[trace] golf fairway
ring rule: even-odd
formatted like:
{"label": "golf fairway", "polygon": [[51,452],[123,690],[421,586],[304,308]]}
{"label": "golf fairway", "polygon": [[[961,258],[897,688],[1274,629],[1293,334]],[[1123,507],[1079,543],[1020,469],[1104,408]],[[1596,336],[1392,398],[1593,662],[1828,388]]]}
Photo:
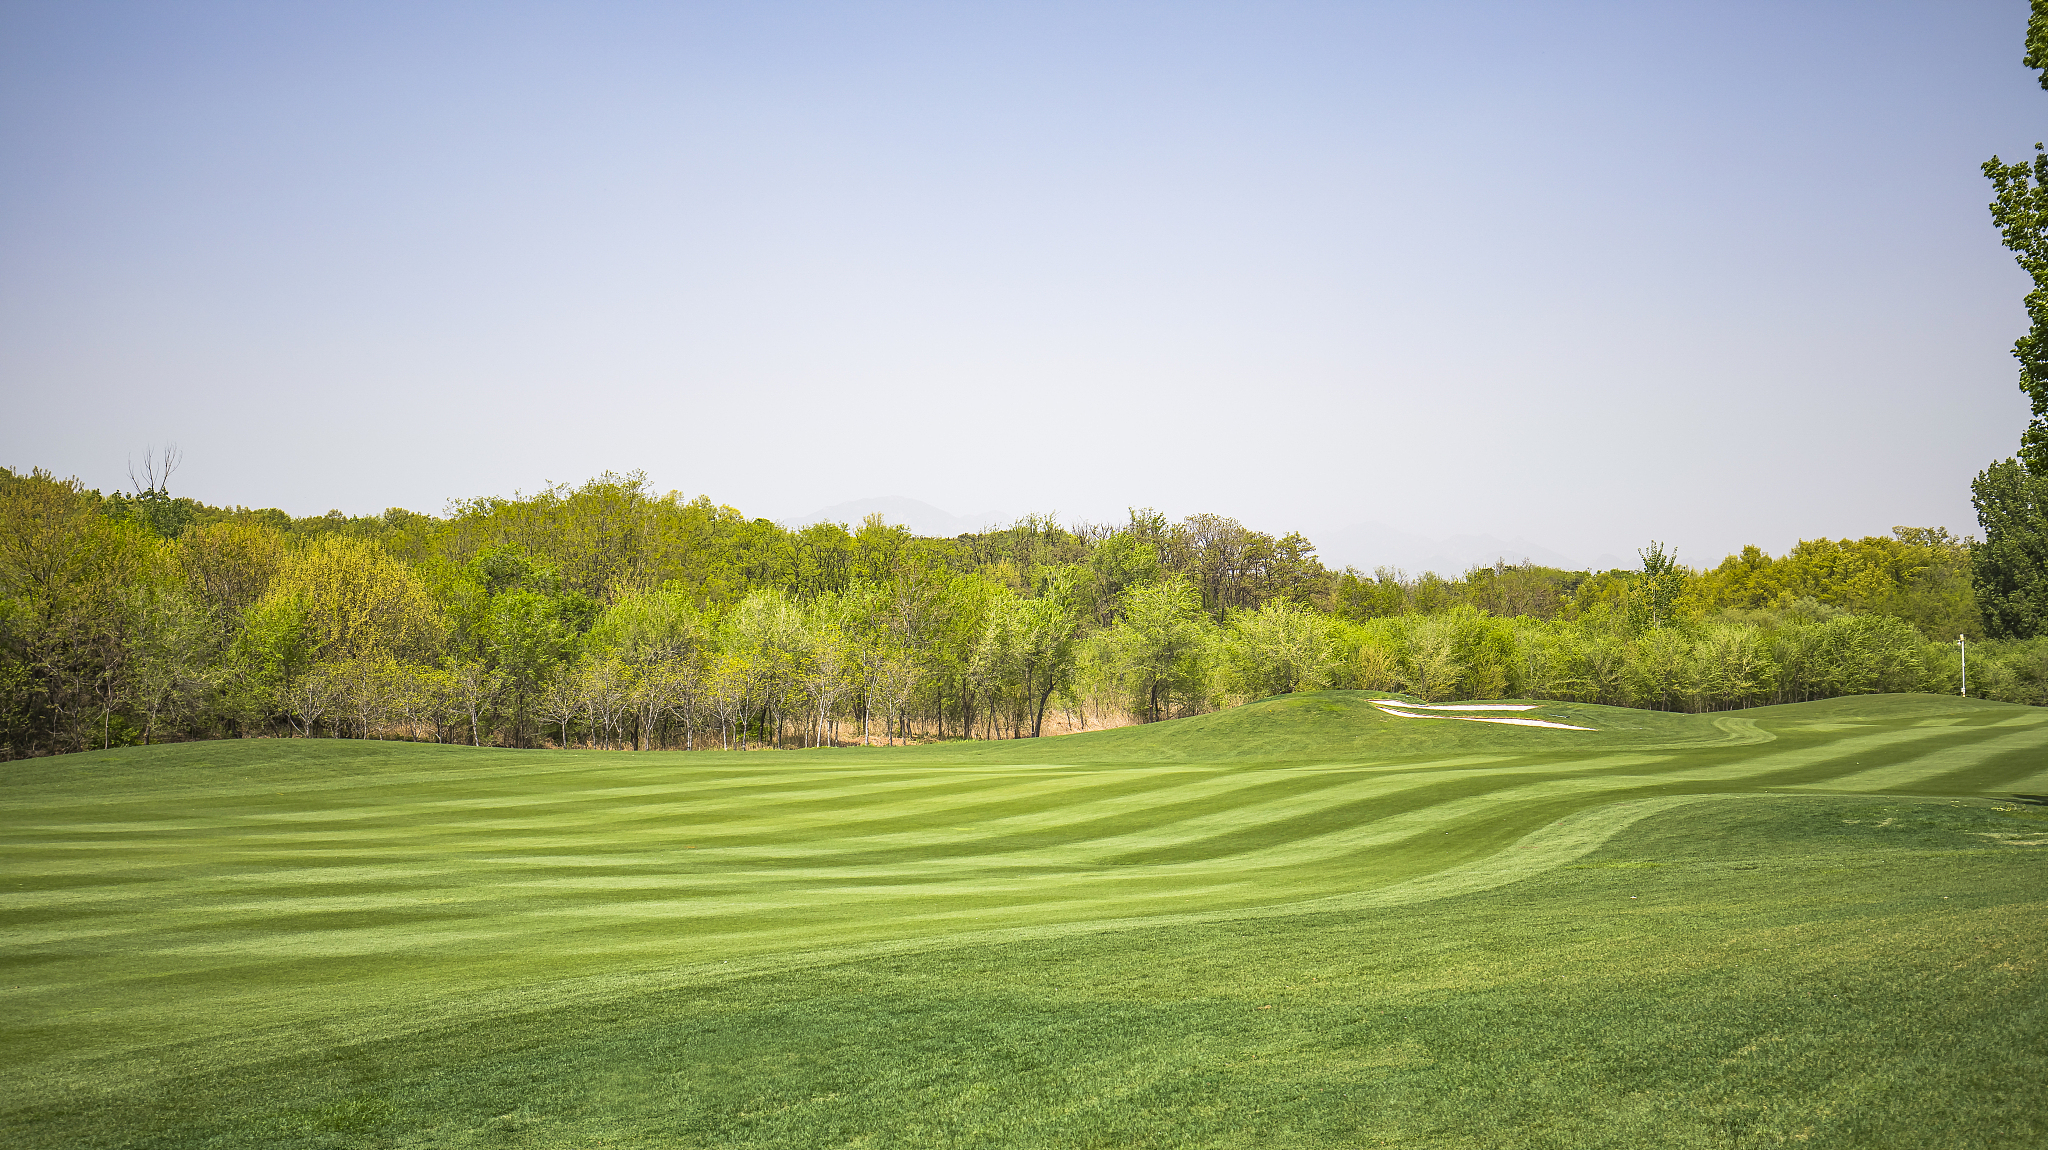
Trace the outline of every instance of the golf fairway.
{"label": "golf fairway", "polygon": [[[563,753],[321,739],[192,743],[10,763],[1,793],[5,1130],[9,1146],[842,1145],[2030,1145],[2043,1138],[2042,924],[2048,898],[2048,710],[1933,696],[1871,696],[1697,717],[1545,702],[1527,715],[1589,731],[1393,718],[1356,692],[1316,692],[1159,725],[1033,741],[739,753]],[[1814,986],[1875,987],[1850,1014]],[[1932,1102],[1913,1092],[1965,1071],[1979,1075]],[[1363,1047],[1353,1031],[1391,1010]]]}

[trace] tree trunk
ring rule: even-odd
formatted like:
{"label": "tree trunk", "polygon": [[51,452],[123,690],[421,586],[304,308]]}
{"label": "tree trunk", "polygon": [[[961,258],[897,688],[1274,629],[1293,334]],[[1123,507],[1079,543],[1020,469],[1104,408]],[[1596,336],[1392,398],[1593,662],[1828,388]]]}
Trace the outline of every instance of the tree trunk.
{"label": "tree trunk", "polygon": [[1044,713],[1054,688],[1049,684],[1039,697],[1032,727],[1032,738],[1042,737],[1042,725]]}

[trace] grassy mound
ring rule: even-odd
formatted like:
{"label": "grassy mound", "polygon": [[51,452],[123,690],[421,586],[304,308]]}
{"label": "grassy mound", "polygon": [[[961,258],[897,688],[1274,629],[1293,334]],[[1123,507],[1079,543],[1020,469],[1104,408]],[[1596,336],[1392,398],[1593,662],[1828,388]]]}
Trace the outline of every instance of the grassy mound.
{"label": "grassy mound", "polygon": [[[1072,734],[1042,743],[1044,753],[1066,763],[1326,762],[1365,757],[1377,760],[1409,755],[1436,756],[1469,752],[1583,751],[1589,749],[1723,740],[1746,728],[1730,725],[1728,715],[1686,715],[1593,705],[1527,700],[1492,700],[1488,703],[1527,703],[1536,709],[1516,715],[1595,728],[1586,732],[1462,722],[1448,717],[1419,720],[1394,717],[1372,703],[1376,700],[1405,700],[1404,696],[1382,692],[1322,691],[1280,696],[1210,714],[1157,724]],[[946,757],[993,761],[1018,761],[1019,751],[985,744],[969,749],[946,748]]]}
{"label": "grassy mound", "polygon": [[1596,728],[1582,732],[1389,718],[1356,693],[1326,691],[1167,724],[1005,744],[693,755],[526,752],[319,740],[190,744],[9,764],[4,806],[7,1142],[18,1146],[699,1145],[2035,1145],[2043,1135],[2041,907],[2048,824],[2024,797],[2048,794],[2048,712],[1931,696],[1870,697],[1701,717],[1546,704],[1538,714]]}

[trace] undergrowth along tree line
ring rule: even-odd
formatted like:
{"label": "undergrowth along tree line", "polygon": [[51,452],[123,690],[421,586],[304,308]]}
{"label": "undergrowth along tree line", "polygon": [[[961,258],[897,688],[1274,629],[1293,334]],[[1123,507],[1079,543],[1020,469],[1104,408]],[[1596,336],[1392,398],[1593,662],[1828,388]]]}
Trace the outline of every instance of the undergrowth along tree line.
{"label": "undergrowth along tree line", "polygon": [[1899,528],[1889,537],[1805,541],[1780,558],[1751,547],[1708,570],[1686,568],[1654,543],[1637,571],[1580,572],[1504,562],[1457,577],[1326,569],[1302,535],[1273,536],[1213,514],[1173,522],[1146,509],[1119,525],[1064,526],[1045,516],[953,539],[921,538],[879,520],[792,529],[699,499],[653,493],[640,473],[550,487],[534,496],[458,501],[439,518],[410,512],[294,519],[276,510],[217,508],[170,496],[161,475],[108,497],[44,472],[0,470],[0,732],[8,757],[174,739],[265,735],[409,738],[518,746],[729,748],[1011,737],[1196,714],[1278,693],[1329,687],[1396,691],[1431,700],[1524,697],[1703,711],[1869,692],[1958,689],[1957,635],[1971,636],[1971,694],[2048,704],[2048,637],[1985,632],[1971,579],[1972,544],[1939,530]]}

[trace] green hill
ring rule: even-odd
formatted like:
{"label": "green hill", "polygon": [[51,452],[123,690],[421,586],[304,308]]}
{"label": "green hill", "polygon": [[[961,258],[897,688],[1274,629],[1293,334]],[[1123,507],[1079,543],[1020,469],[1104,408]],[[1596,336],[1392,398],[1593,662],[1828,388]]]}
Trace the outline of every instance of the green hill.
{"label": "green hill", "polygon": [[[1869,696],[1700,717],[1544,702],[1521,712],[1391,712],[1358,692],[1316,692],[1169,723],[1022,742],[697,754],[520,751],[327,740],[193,743],[11,763],[0,789],[9,1146],[1161,1145],[2037,1145],[2048,1135],[2041,971],[2048,711],[1939,696]],[[1588,731],[1474,722],[1482,717],[1536,718]]]}

